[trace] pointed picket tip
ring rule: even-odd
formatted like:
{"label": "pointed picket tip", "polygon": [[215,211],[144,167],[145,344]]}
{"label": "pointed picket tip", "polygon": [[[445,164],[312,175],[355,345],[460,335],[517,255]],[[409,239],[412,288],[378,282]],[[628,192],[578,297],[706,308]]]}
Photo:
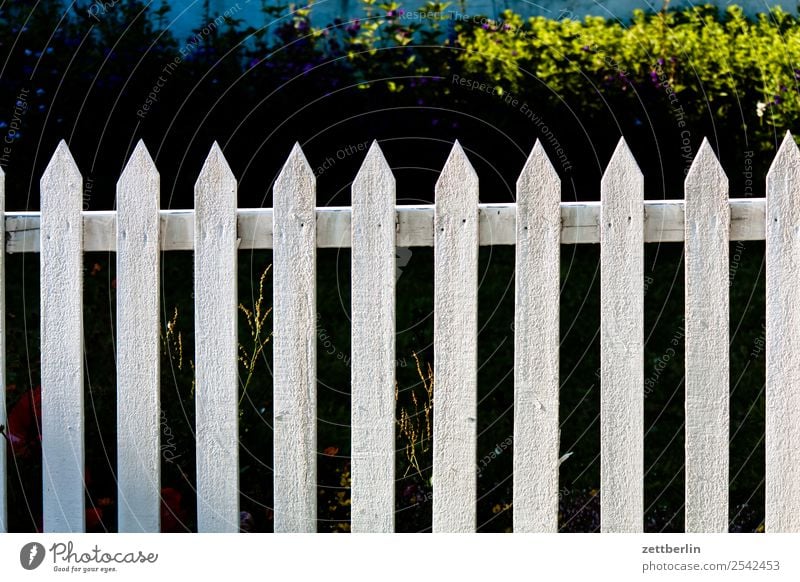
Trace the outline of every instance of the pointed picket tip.
{"label": "pointed picket tip", "polygon": [[227,182],[236,181],[235,177],[218,143],[214,141],[208,155],[200,171],[196,184],[196,189],[203,183],[218,183],[221,181]]}
{"label": "pointed picket tip", "polygon": [[524,188],[532,186],[538,183],[556,183],[560,184],[560,179],[545,150],[540,140],[537,139],[533,148],[527,159],[523,168],[517,181],[517,188],[518,192]]}
{"label": "pointed picket tip", "polygon": [[373,140],[373,141],[362,164],[361,171],[367,166],[372,167],[375,169],[387,170],[392,171],[383,153],[377,140]]}
{"label": "pointed picket tip", "polygon": [[364,172],[373,172],[378,171],[391,173],[392,170],[384,155],[380,145],[378,145],[378,140],[373,140],[370,146],[366,156],[361,164],[361,167],[356,175],[356,181]]}
{"label": "pointed picket tip", "polygon": [[129,160],[128,165],[132,163],[136,163],[149,166],[155,168],[155,164],[143,140],[141,138],[137,143],[137,144]]}
{"label": "pointed picket tip", "polygon": [[704,186],[724,191],[727,196],[727,177],[708,139],[704,138],[687,174],[685,180],[686,192],[685,196],[689,198],[694,194],[702,196],[704,191]]}
{"label": "pointed picket tip", "polygon": [[288,186],[287,182],[299,179],[305,179],[315,181],[314,173],[299,143],[296,141],[289,155],[276,180],[276,186],[281,185]]}
{"label": "pointed picket tip", "polygon": [[158,172],[155,164],[143,141],[139,140],[118,181],[118,186],[124,184],[134,185],[145,176],[158,176]]}
{"label": "pointed picket tip", "polygon": [[372,183],[376,180],[386,180],[393,184],[395,181],[392,171],[377,141],[378,140],[374,140],[371,145],[363,162],[353,182],[353,188],[357,189],[368,183]]}
{"label": "pointed picket tip", "polygon": [[465,190],[473,189],[477,189],[478,181],[478,176],[458,140],[456,140],[439,177],[436,183],[435,190],[437,194],[444,186],[457,186],[464,187]]}
{"label": "pointed picket tip", "polygon": [[621,137],[610,160],[601,180],[601,201],[604,197],[604,194],[612,185],[619,186],[628,182],[632,181],[638,185],[643,185],[643,174],[624,137]]}
{"label": "pointed picket tip", "polygon": [[769,180],[775,175],[792,170],[800,170],[800,150],[797,145],[791,132],[787,131],[775,157],[773,160],[767,173],[767,180]]}
{"label": "pointed picket tip", "polygon": [[211,147],[208,155],[199,174],[200,178],[212,176],[218,177],[223,176],[235,179],[234,175],[218,142],[214,141]]}
{"label": "pointed picket tip", "polygon": [[54,190],[63,189],[65,185],[71,191],[82,189],[82,177],[79,169],[72,155],[66,142],[61,139],[52,157],[41,178],[40,183],[43,190]]}
{"label": "pointed picket tip", "polygon": [[622,169],[627,171],[635,169],[638,174],[642,174],[638,164],[631,150],[624,137],[621,137],[610,159],[606,169],[605,174]]}

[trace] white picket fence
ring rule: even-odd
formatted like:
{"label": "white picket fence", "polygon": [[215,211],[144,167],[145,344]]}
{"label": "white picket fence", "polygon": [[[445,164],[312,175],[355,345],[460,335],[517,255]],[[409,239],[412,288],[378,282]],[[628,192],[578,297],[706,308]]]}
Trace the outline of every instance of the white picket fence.
{"label": "white picket fence", "polygon": [[[116,212],[82,212],[82,177],[65,143],[60,144],[41,181],[41,212],[5,213],[6,251],[41,253],[41,368],[43,433],[44,529],[49,532],[77,532],[85,530],[84,467],[82,252],[117,251],[118,478],[120,531],[158,532],[160,492],[159,399],[159,263],[161,250],[194,249],[196,404],[198,529],[203,532],[234,532],[239,530],[238,482],[237,249],[274,249],[274,513],[277,532],[316,532],[316,248],[352,246],[352,531],[394,531],[395,431],[395,247],[431,246],[435,248],[433,531],[464,532],[476,529],[477,303],[478,245],[516,245],[514,380],[513,527],[516,532],[556,532],[558,515],[559,401],[559,261],[561,244],[599,243],[601,251],[601,523],[605,532],[637,532],[643,529],[643,243],[685,241],[686,335],[686,531],[723,532],[728,530],[729,430],[729,240],[766,240],[767,298],[766,529],[773,532],[800,531],[800,210],[800,152],[788,133],[767,176],[767,199],[728,199],[728,181],[709,144],[704,141],[685,181],[685,200],[643,201],[643,175],[622,139],[602,179],[600,202],[562,203],[559,179],[540,144],[535,145],[517,183],[517,204],[479,204],[478,177],[457,142],[437,182],[433,206],[395,206],[395,179],[377,144],[372,146],[352,186],[352,207],[316,208],[314,175],[299,146],[295,146],[274,186],[274,209],[236,209],[237,182],[217,145],[213,147],[195,186],[195,211],[159,211],[159,174],[144,145],[139,143],[118,183]],[[7,528],[5,447],[0,447],[0,531]],[[0,297],[0,325],[5,324],[4,301]],[[5,286],[0,262],[0,291]]]}

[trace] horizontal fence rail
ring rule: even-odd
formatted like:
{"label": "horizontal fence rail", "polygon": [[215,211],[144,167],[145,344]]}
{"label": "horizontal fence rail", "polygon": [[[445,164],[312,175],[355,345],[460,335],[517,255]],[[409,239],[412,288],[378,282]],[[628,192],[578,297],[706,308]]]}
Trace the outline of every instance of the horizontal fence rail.
{"label": "horizontal fence rail", "polygon": [[[800,291],[800,151],[788,133],[768,173],[766,199],[728,198],[728,178],[706,140],[686,176],[684,199],[644,201],[644,178],[625,140],[621,140],[602,179],[600,202],[560,202],[560,180],[538,141],[517,182],[517,204],[479,204],[479,178],[457,141],[436,184],[434,205],[397,207],[395,178],[377,143],[372,145],[352,187],[353,207],[316,207],[316,179],[299,145],[295,146],[274,185],[274,209],[237,209],[237,182],[221,150],[215,143],[195,185],[195,210],[158,210],[160,175],[142,142],[137,146],[117,185],[117,211],[81,212],[81,175],[64,141],[59,145],[41,181],[41,212],[5,212],[0,171],[0,216],[5,216],[6,253],[40,253],[41,327],[43,529],[49,532],[85,531],[84,437],[83,252],[117,252],[117,467],[120,531],[159,531],[159,427],[160,397],[158,352],[160,251],[194,250],[196,455],[198,531],[231,532],[239,529],[237,314],[237,250],[273,249],[274,509],[276,533],[317,531],[317,395],[316,268],[318,248],[352,248],[352,530],[359,533],[395,530],[394,465],[395,252],[397,247],[434,247],[433,532],[476,531],[476,480],[478,333],[478,250],[481,245],[515,245],[513,517],[515,532],[556,532],[558,527],[560,249],[563,244],[600,244],[600,339],[601,531],[636,532],[643,530],[644,243],[685,243],[686,415],[686,531],[717,532],[728,530],[729,416],[729,241],[766,240],[766,529],[771,532],[800,532],[800,395],[796,385],[800,370]],[[6,446],[0,447],[0,532],[8,529]],[[5,363],[4,312],[4,254],[0,253],[0,363]],[[0,424],[7,424],[5,401],[0,402]]]}
{"label": "horizontal fence rail", "polygon": [[[644,200],[644,243],[684,242],[684,200]],[[596,244],[600,242],[600,202],[560,202],[561,244]],[[395,207],[396,246],[401,247],[434,247],[434,205],[404,206]],[[517,203],[479,204],[479,245],[516,245],[516,223]],[[730,241],[765,240],[765,222],[766,202],[764,198],[733,198],[729,200],[731,220]],[[273,249],[273,210],[269,208],[241,209],[237,209],[239,250]],[[352,213],[350,207],[317,207],[317,248],[351,248]],[[6,212],[6,249],[8,253],[39,252],[40,212]],[[161,251],[194,250],[194,210],[160,210],[161,230]],[[114,251],[116,247],[116,211],[83,211],[84,251]]]}

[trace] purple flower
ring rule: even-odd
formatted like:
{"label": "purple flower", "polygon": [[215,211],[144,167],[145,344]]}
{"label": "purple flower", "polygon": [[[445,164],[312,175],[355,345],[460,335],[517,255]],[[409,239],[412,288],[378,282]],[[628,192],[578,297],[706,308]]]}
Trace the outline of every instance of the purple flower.
{"label": "purple flower", "polygon": [[665,63],[664,59],[663,58],[659,58],[657,61],[657,63],[659,66],[663,66]]}
{"label": "purple flower", "polygon": [[352,24],[348,25],[345,29],[347,32],[353,36],[355,36],[360,29],[361,28],[360,21],[361,20],[356,19]]}

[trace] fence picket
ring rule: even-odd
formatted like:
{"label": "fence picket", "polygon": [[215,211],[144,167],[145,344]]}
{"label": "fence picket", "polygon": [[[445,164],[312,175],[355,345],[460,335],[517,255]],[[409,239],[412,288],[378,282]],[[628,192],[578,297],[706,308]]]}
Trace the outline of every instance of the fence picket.
{"label": "fence picket", "polygon": [[[5,252],[0,252],[0,386],[6,387],[6,330],[5,285],[6,281],[5,272]],[[7,445],[4,438],[0,438],[0,533],[6,533],[8,529],[7,520],[8,516],[7,505]],[[5,174],[0,167],[0,217],[4,217],[5,211]],[[5,425],[7,417],[6,406],[6,395],[5,390],[0,397],[0,424]],[[5,241],[5,219],[0,226],[0,240]]]}
{"label": "fence picket", "polygon": [[538,139],[517,182],[517,206],[516,229],[514,386],[513,531],[518,532],[556,532],[558,523],[559,439],[559,358],[560,245],[561,241],[560,180]]}
{"label": "fence picket", "polygon": [[479,191],[477,175],[460,145],[456,140],[435,187],[434,248],[434,366],[433,445],[433,532],[474,532],[476,528],[477,368],[478,214]]}
{"label": "fence picket", "polygon": [[686,177],[685,189],[685,379],[686,531],[696,533],[728,532],[729,432],[729,246],[730,216],[728,200],[728,180],[708,141],[704,139]]}
{"label": "fence picket", "polygon": [[625,141],[621,139],[602,178],[601,185],[600,251],[601,265],[601,530],[605,532],[642,532],[643,526],[643,294],[643,176]]}
{"label": "fence picket", "polygon": [[[5,252],[40,252],[43,526],[45,532],[82,532],[86,528],[83,363],[83,252],[117,251],[117,440],[120,532],[155,532],[160,529],[159,306],[160,251],[195,249],[195,371],[198,531],[239,532],[237,273],[238,235],[244,248],[273,248],[274,509],[276,533],[317,531],[316,248],[352,248],[352,532],[393,532],[395,525],[395,251],[398,246],[434,246],[434,295],[433,532],[475,532],[476,525],[478,245],[515,245],[513,522],[515,532],[555,532],[558,526],[560,245],[600,242],[601,268],[601,528],[605,533],[643,531],[644,242],[685,242],[686,442],[686,532],[728,531],[729,469],[729,243],[733,240],[766,240],[766,530],[800,533],[800,431],[791,415],[800,408],[800,395],[793,384],[800,373],[800,292],[795,280],[800,269],[800,150],[788,132],[767,174],[767,199],[729,199],[727,176],[706,139],[686,176],[684,200],[644,201],[644,177],[623,138],[602,177],[600,202],[560,203],[560,180],[538,140],[517,182],[517,203],[479,205],[479,177],[456,141],[436,185],[434,206],[395,207],[396,182],[377,142],[372,145],[352,186],[352,207],[315,208],[316,178],[299,145],[294,147],[274,185],[274,209],[237,209],[237,182],[217,143],[212,148],[195,185],[195,211],[159,211],[159,172],[141,140],[117,183],[117,211],[82,213],[82,177],[65,141],[59,144],[41,179],[41,212],[5,213],[5,175],[0,167],[0,236],[9,235]],[[8,529],[8,462],[6,446],[0,446],[0,533]],[[0,385],[5,385],[5,256],[0,253]],[[8,411],[4,397],[0,402],[0,421],[6,422]]]}
{"label": "fence picket", "polygon": [[274,290],[273,303],[274,451],[274,527],[276,532],[316,532],[316,388],[316,248],[315,177],[300,147],[297,143],[275,182],[273,193],[273,238],[275,242],[273,254]]}
{"label": "fence picket", "polygon": [[195,372],[197,487],[197,522],[199,532],[239,532],[238,404],[239,394],[237,322],[238,315],[237,278],[237,255],[236,180],[219,146],[214,142],[195,186],[195,255],[194,278],[195,308]]}
{"label": "fence picket", "polygon": [[41,319],[41,364],[43,499],[43,528],[48,533],[76,533],[85,531],[84,450],[83,318],[82,275],[83,266],[82,177],[66,143],[61,141],[40,181],[41,229],[40,233]]}
{"label": "fence picket", "polygon": [[800,377],[800,314],[800,288],[797,281],[800,265],[800,152],[791,134],[787,133],[769,170],[766,183],[767,216],[766,223],[766,433],[765,437],[766,459],[765,495],[766,499],[766,531],[773,533],[800,533],[800,425],[796,414],[800,411],[800,393],[797,382]]}
{"label": "fence picket", "polygon": [[394,532],[395,418],[395,180],[378,144],[374,141],[352,186],[352,359],[351,363],[352,391],[351,532]]}
{"label": "fence picket", "polygon": [[120,532],[160,532],[160,386],[159,381],[160,353],[159,295],[160,259],[159,174],[144,144],[140,140],[117,184],[117,453],[119,500],[118,528]]}

